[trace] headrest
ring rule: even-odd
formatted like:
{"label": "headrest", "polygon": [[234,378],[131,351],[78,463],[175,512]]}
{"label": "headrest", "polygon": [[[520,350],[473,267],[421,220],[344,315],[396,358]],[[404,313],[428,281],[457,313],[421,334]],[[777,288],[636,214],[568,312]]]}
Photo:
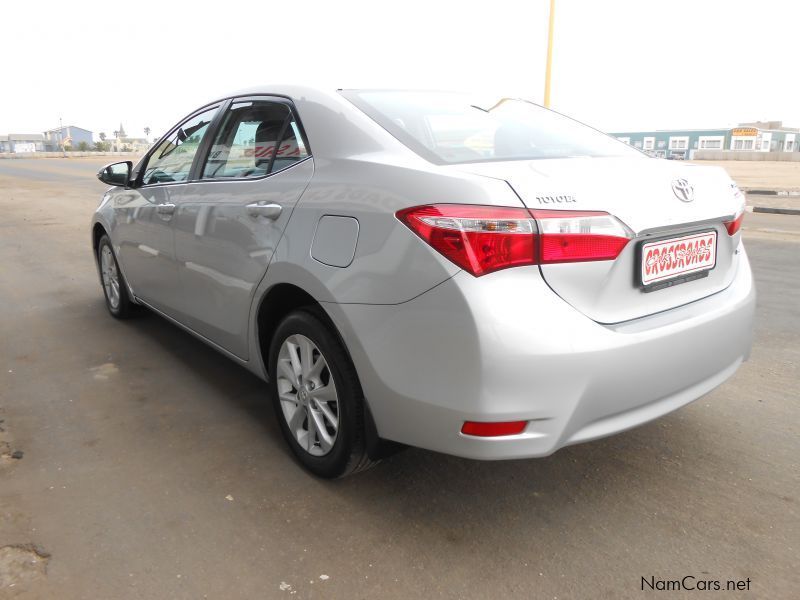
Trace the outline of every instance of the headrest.
{"label": "headrest", "polygon": [[257,127],[255,138],[256,143],[263,142],[276,142],[278,137],[280,134],[283,127],[283,121],[264,121]]}

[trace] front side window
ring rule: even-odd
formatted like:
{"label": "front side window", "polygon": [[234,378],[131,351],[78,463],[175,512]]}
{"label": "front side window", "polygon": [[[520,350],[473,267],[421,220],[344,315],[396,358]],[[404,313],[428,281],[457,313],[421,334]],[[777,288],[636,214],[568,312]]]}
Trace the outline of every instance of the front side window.
{"label": "front side window", "polygon": [[203,170],[203,178],[248,178],[261,177],[286,168],[307,157],[308,153],[299,134],[299,129],[288,106],[282,103],[266,101],[240,101],[232,104],[215,139]]}
{"label": "front side window", "polygon": [[444,164],[512,160],[525,160],[572,157],[641,156],[636,150],[576,121],[523,100],[505,99],[490,103],[482,102],[464,94],[436,92],[383,91],[345,91],[344,96],[400,141],[424,158],[438,164]]}
{"label": "front side window", "polygon": [[157,147],[149,157],[143,171],[142,181],[145,185],[157,183],[177,182],[186,181],[189,176],[193,160],[216,112],[218,107],[214,107],[190,118],[180,126],[166,139]]}

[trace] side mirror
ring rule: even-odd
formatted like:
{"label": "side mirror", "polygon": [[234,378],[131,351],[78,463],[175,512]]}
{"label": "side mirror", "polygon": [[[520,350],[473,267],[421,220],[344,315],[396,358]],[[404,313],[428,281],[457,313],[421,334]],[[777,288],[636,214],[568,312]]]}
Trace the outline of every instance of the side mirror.
{"label": "side mirror", "polygon": [[131,161],[122,161],[124,162],[113,163],[103,167],[97,174],[97,178],[102,182],[114,186],[122,186],[127,187],[130,181],[133,164]]}

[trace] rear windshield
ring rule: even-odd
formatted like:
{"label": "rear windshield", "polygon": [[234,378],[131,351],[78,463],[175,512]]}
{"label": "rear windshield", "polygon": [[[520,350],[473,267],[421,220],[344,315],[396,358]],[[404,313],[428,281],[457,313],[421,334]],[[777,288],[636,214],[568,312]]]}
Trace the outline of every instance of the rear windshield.
{"label": "rear windshield", "polygon": [[523,100],[502,99],[492,103],[480,103],[466,94],[439,92],[383,91],[343,91],[343,95],[384,128],[419,155],[437,164],[453,164],[477,162],[575,157],[603,157],[641,154],[619,141],[571,119]]}

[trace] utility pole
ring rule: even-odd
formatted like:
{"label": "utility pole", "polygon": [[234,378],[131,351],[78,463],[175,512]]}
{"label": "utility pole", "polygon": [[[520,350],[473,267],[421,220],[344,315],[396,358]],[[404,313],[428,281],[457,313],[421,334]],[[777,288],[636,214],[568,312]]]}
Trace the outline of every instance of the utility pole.
{"label": "utility pole", "polygon": [[549,108],[550,104],[551,78],[551,72],[553,45],[554,27],[555,0],[550,0],[548,41],[546,65],[544,96],[544,107]]}
{"label": "utility pole", "polygon": [[62,150],[62,157],[66,158],[66,154],[64,142],[64,132],[63,127],[62,118],[60,115],[59,120],[59,139]]}

